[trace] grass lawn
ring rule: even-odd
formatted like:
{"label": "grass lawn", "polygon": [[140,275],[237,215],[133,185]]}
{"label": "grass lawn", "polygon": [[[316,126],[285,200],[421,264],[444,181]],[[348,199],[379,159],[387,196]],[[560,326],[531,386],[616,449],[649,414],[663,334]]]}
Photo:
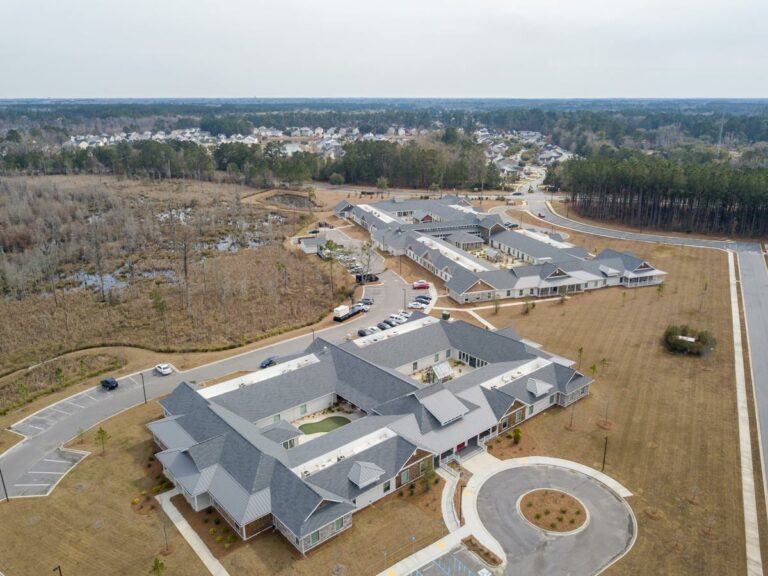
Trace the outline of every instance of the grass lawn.
{"label": "grass lawn", "polygon": [[309,435],[319,433],[329,432],[335,429],[350,423],[348,418],[341,416],[330,416],[320,421],[304,424],[299,426],[299,430],[305,434]]}
{"label": "grass lawn", "polygon": [[[567,458],[600,469],[605,436],[608,440],[606,471],[635,494],[628,500],[639,522],[638,540],[629,554],[605,573],[614,575],[655,574],[737,574],[746,572],[744,530],[735,399],[734,366],[726,254],[720,251],[627,242],[569,232],[572,240],[593,252],[608,246],[631,251],[669,273],[663,295],[654,288],[596,290],[559,303],[540,304],[526,315],[520,306],[480,312],[483,317],[500,328],[512,324],[524,337],[541,343],[546,350],[577,360],[579,348],[583,348],[582,371],[590,375],[594,365],[596,381],[588,398],[567,409],[554,408],[522,425],[523,439],[517,447],[506,437],[491,445],[491,453],[502,458],[534,454]],[[665,352],[661,339],[667,324],[685,324],[710,331],[719,343],[713,353],[706,358],[684,357]]]}
{"label": "grass lawn", "polygon": [[[12,499],[10,503],[0,503],[0,570],[9,575],[50,574],[53,566],[60,565],[63,573],[88,576],[148,574],[155,557],[160,557],[166,565],[166,575],[208,576],[208,572],[191,549],[162,513],[153,499],[145,500],[141,493],[145,490],[150,497],[159,474],[158,463],[148,460],[152,453],[151,437],[144,424],[161,416],[161,410],[155,402],[121,414],[101,424],[111,436],[103,456],[96,443],[93,430],[85,432],[82,443],[74,443],[73,448],[91,451],[90,455],[63,479],[52,495],[46,498]],[[164,522],[171,552],[165,555]],[[142,509],[131,504],[136,497],[142,499]]]}

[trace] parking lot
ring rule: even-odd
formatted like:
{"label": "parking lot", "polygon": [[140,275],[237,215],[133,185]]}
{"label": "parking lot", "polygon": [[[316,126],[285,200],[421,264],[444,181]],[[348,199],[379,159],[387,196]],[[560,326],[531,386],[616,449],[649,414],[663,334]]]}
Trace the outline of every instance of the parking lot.
{"label": "parking lot", "polygon": [[87,452],[78,451],[61,448],[56,448],[47,454],[11,484],[7,487],[10,497],[35,496],[44,496],[51,492],[54,486],[78,463],[87,456]]}
{"label": "parking lot", "polygon": [[453,550],[446,554],[438,558],[414,572],[410,576],[491,576],[495,573],[474,555],[462,546]]}
{"label": "parking lot", "polygon": [[106,398],[109,393],[98,386],[75,395],[63,401],[48,407],[43,410],[12,426],[11,430],[29,437],[37,436],[58,422],[75,414],[80,411],[91,407]]}

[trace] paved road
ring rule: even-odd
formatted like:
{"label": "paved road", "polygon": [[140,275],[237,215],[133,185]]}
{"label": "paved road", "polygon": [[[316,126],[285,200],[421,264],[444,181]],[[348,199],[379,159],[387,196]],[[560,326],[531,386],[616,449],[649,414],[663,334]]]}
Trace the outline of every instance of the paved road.
{"label": "paved road", "polygon": [[[84,456],[80,452],[61,450],[61,445],[103,420],[144,401],[140,373],[118,379],[119,389],[108,393],[97,387],[80,393],[50,407],[16,424],[11,428],[29,437],[0,456],[0,466],[11,496],[40,496],[48,494],[62,477]],[[312,335],[308,334],[253,351],[240,354],[218,362],[168,376],[160,376],[149,370],[143,372],[147,398],[151,400],[167,394],[183,380],[196,383],[240,371],[257,371],[261,361],[270,356],[284,356],[300,352],[312,342]],[[344,323],[316,332],[316,336],[334,340],[342,340],[348,335],[355,336],[358,329],[376,324],[393,312],[402,309],[403,301],[412,299],[414,291],[393,272],[387,271],[381,275],[382,284],[365,286],[365,296],[374,298],[375,304],[369,313],[360,315]]]}
{"label": "paved road", "polygon": [[[635,522],[628,505],[618,496],[598,481],[579,472],[558,467],[538,465],[511,469],[497,473],[484,483],[477,497],[478,511],[482,523],[504,549],[508,562],[505,574],[539,574],[571,576],[596,574],[625,553],[631,547],[635,529]],[[575,496],[584,504],[591,518],[585,528],[572,535],[552,535],[539,530],[523,518],[517,507],[517,501],[523,494],[541,488],[559,489]]]}

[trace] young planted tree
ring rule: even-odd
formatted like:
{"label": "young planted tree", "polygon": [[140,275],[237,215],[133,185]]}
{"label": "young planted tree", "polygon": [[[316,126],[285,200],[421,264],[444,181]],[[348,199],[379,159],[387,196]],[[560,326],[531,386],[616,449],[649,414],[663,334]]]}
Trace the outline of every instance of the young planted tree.
{"label": "young planted tree", "polygon": [[162,576],[165,572],[165,566],[163,561],[159,558],[155,556],[153,563],[150,573],[156,576]]}
{"label": "young planted tree", "polygon": [[106,453],[105,452],[105,445],[107,441],[111,438],[110,434],[102,427],[99,427],[96,433],[96,440],[101,444],[102,450],[102,454]]}
{"label": "young planted tree", "polygon": [[580,371],[583,358],[583,347],[579,347],[577,350],[578,362],[578,368]]}

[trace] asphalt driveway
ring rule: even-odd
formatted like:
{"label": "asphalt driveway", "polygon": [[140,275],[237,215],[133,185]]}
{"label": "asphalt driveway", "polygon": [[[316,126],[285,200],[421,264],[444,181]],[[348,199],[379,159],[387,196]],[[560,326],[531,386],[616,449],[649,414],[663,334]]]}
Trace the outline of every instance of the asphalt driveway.
{"label": "asphalt driveway", "polygon": [[[621,498],[597,480],[579,472],[555,466],[535,465],[500,471],[484,483],[477,497],[478,513],[483,524],[504,549],[508,562],[505,574],[546,574],[550,576],[583,576],[597,574],[631,548],[636,527],[630,508]],[[550,488],[562,490],[579,498],[590,514],[590,521],[583,530],[571,535],[550,535],[536,528],[524,520],[517,507],[517,499],[527,492],[540,488]]]}

